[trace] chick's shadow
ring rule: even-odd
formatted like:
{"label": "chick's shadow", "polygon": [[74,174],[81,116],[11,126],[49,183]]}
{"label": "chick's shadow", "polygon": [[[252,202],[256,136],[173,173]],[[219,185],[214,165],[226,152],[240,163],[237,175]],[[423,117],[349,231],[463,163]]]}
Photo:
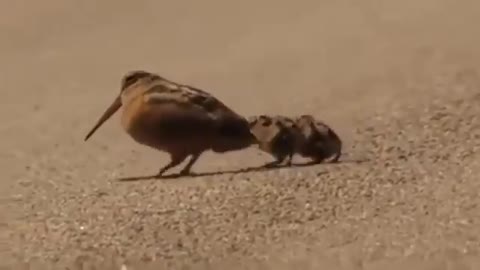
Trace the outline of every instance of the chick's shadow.
{"label": "chick's shadow", "polygon": [[340,161],[333,163],[314,163],[316,162],[296,163],[289,165],[291,166],[284,165],[271,167],[263,165],[234,170],[229,170],[212,172],[196,173],[192,173],[188,175],[183,175],[178,173],[161,176],[155,175],[138,176],[134,177],[117,178],[116,181],[126,182],[148,180],[156,180],[154,179],[163,180],[183,178],[191,178],[209,176],[223,175],[228,174],[235,174],[253,172],[258,172],[275,170],[284,169],[291,169],[303,167],[307,167],[319,165],[335,165],[345,163],[358,163],[356,164],[367,162],[370,160],[366,159],[363,160],[350,160]]}

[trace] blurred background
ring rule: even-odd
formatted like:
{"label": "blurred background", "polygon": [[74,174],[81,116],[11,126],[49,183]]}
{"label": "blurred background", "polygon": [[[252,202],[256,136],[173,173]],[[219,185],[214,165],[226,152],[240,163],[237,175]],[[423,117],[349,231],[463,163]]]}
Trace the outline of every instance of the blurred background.
{"label": "blurred background", "polygon": [[[404,198],[382,192],[379,200],[392,207],[420,197],[427,201],[434,195],[423,190],[449,190],[449,195],[434,193],[461,217],[467,218],[467,205],[455,204],[459,188],[478,193],[478,185],[471,186],[455,178],[469,170],[472,178],[479,164],[475,163],[478,127],[475,95],[478,91],[477,73],[480,61],[480,38],[477,27],[480,19],[479,1],[427,0],[383,1],[377,0],[226,1],[144,0],[130,1],[16,0],[0,2],[0,81],[1,105],[0,148],[2,212],[5,241],[5,259],[67,262],[85,254],[103,254],[103,248],[114,250],[115,258],[160,258],[178,265],[181,251],[200,262],[232,256],[242,258],[277,258],[287,243],[301,243],[287,252],[303,254],[308,262],[317,258],[308,252],[319,243],[342,250],[348,243],[326,239],[324,233],[351,235],[351,243],[376,243],[375,230],[396,231],[383,223],[376,223],[375,217],[382,216],[386,221],[399,219],[395,214],[367,214],[384,205],[362,193],[385,180],[400,176],[408,187]],[[178,82],[194,85],[210,92],[243,115],[274,113],[289,115],[310,113],[325,121],[345,139],[347,157],[372,156],[374,161],[365,165],[351,164],[289,171],[210,177],[189,181],[120,184],[112,179],[118,176],[154,173],[167,160],[165,155],[137,145],[121,130],[118,114],[98,131],[92,141],[83,144],[83,137],[118,92],[121,75],[132,69],[146,69]],[[328,197],[312,208],[356,204],[365,208],[354,210],[345,207],[341,215],[318,211],[311,230],[299,228],[292,235],[279,229],[273,242],[261,246],[246,240],[238,240],[230,252],[212,233],[217,230],[208,226],[217,224],[231,236],[239,232],[235,226],[255,226],[259,221],[247,214],[253,209],[231,200],[232,196],[246,198],[247,205],[259,205],[258,192],[266,196],[280,196],[259,210],[266,219],[288,231],[292,216],[279,217],[279,213],[292,211],[301,216],[307,212],[303,206],[281,204],[280,194],[289,193],[294,199]],[[179,203],[203,205],[190,197],[197,193],[201,202],[209,191],[224,195],[210,202],[198,224],[179,213],[178,222],[206,228],[189,236],[182,231],[169,243],[199,237],[191,249],[142,247],[140,237],[165,239],[170,223],[154,226],[159,221],[146,214],[138,217],[135,213],[152,205],[159,207]],[[258,164],[268,160],[269,156],[251,150],[222,156],[209,154],[196,165],[199,172]],[[438,242],[441,237],[430,235],[420,250],[404,243],[397,244],[404,252],[379,255],[424,254],[453,241]],[[354,212],[365,213],[366,225],[373,232],[369,241],[365,229],[341,227]],[[438,157],[435,147],[447,146],[445,152],[470,148],[468,165],[456,156]],[[478,246],[476,222],[456,226],[474,246]],[[399,165],[404,174],[392,172],[385,163],[395,163],[399,156],[411,156],[413,161]],[[246,238],[269,236],[268,227],[260,230],[245,229]],[[323,188],[310,187],[299,190],[297,184],[314,179],[326,184]],[[118,242],[117,236],[103,234],[101,230],[142,236]],[[75,221],[78,216],[91,227],[92,235],[83,235]],[[414,226],[398,228],[412,239],[423,231]],[[448,185],[435,174],[440,167],[453,174]],[[140,231],[124,220],[136,219],[151,226]],[[393,233],[384,238],[387,251],[401,235]],[[126,210],[118,220],[107,215],[100,218],[96,209],[103,213]],[[441,219],[421,215],[426,230]],[[444,121],[441,114],[456,114],[447,124],[432,125],[433,121]],[[85,198],[96,192],[108,193],[96,201]],[[359,193],[349,193],[349,185],[356,180]],[[327,171],[329,181],[317,177],[317,171]],[[88,241],[104,239],[102,249]],[[236,211],[245,214],[229,218],[222,216]],[[422,176],[413,169],[418,167],[430,176]],[[422,140],[446,135],[446,140]],[[214,246],[204,255],[201,247]],[[314,244],[307,244],[306,239],[316,239]],[[337,196],[341,186],[345,197]],[[439,236],[448,233],[439,227]],[[460,121],[470,128],[458,127]],[[399,190],[398,181],[391,189]],[[451,188],[461,182],[464,186]],[[272,253],[276,246],[280,253]]]}

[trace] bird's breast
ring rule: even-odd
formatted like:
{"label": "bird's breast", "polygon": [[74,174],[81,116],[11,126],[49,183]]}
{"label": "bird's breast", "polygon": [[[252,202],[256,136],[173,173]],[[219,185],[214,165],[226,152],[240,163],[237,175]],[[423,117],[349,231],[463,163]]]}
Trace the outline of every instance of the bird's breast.
{"label": "bird's breast", "polygon": [[153,135],[151,131],[148,126],[147,120],[146,113],[148,109],[146,104],[143,101],[141,97],[139,97],[129,101],[127,104],[123,104],[123,110],[121,120],[121,124],[124,130],[136,141],[140,143],[150,145],[152,140]]}

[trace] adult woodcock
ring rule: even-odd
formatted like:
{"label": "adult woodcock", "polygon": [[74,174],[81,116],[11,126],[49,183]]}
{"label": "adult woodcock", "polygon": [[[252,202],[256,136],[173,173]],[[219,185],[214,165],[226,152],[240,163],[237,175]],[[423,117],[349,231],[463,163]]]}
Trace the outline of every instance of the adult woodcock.
{"label": "adult woodcock", "polygon": [[120,93],[100,118],[85,138],[85,142],[92,136],[94,132],[118,110],[122,107],[121,126],[136,142],[170,154],[171,161],[159,170],[158,177],[162,176],[166,171],[182,163],[187,157],[192,156],[185,167],[181,170],[180,175],[191,175],[191,168],[204,152],[210,150],[217,153],[240,150],[248,147],[254,143],[255,138],[250,131],[248,121],[211,94],[195,87],[180,84],[166,79],[154,73],[142,70],[129,71],[122,79]]}

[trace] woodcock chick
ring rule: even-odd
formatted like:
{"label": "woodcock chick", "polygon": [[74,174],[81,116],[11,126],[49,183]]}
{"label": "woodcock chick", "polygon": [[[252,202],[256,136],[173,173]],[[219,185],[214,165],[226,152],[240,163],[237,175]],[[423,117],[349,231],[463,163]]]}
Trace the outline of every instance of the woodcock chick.
{"label": "woodcock chick", "polygon": [[255,116],[250,116],[248,119],[251,131],[256,137],[256,143],[259,149],[273,156],[275,160],[266,164],[265,167],[272,167],[283,164],[287,158],[286,165],[290,167],[293,156],[300,147],[299,144],[303,142],[303,138],[300,131],[295,124],[290,118],[278,115],[257,115]]}
{"label": "woodcock chick", "polygon": [[261,150],[272,155],[275,159],[274,161],[266,164],[265,167],[271,167],[283,164],[286,158],[288,162],[284,165],[291,166],[293,155],[298,154],[303,157],[311,159],[315,163],[319,163],[328,158],[332,158],[330,162],[337,162],[341,154],[342,148],[342,141],[334,131],[329,126],[310,115],[304,115],[294,118],[278,115],[260,115],[248,117],[251,132],[256,136],[256,143]]}
{"label": "woodcock chick", "polygon": [[158,176],[162,176],[166,171],[178,165],[191,155],[191,159],[179,174],[184,175],[191,174],[191,168],[203,152],[210,150],[217,153],[240,150],[248,147],[256,141],[249,128],[248,121],[209,93],[194,87],[173,82],[151,72],[137,70],[125,74],[122,80],[120,93],[110,106],[99,119],[95,125],[85,138],[85,142],[106,121],[122,106],[121,126],[136,142],[168,153],[171,159],[169,163],[160,169]]}
{"label": "woodcock chick", "polygon": [[330,158],[330,162],[337,163],[342,154],[342,149],[343,143],[339,136],[332,128],[322,121],[316,119],[311,115],[304,114],[298,117],[294,120],[296,125],[302,133],[304,139],[303,143],[297,151],[301,156],[312,159],[316,164]]}

